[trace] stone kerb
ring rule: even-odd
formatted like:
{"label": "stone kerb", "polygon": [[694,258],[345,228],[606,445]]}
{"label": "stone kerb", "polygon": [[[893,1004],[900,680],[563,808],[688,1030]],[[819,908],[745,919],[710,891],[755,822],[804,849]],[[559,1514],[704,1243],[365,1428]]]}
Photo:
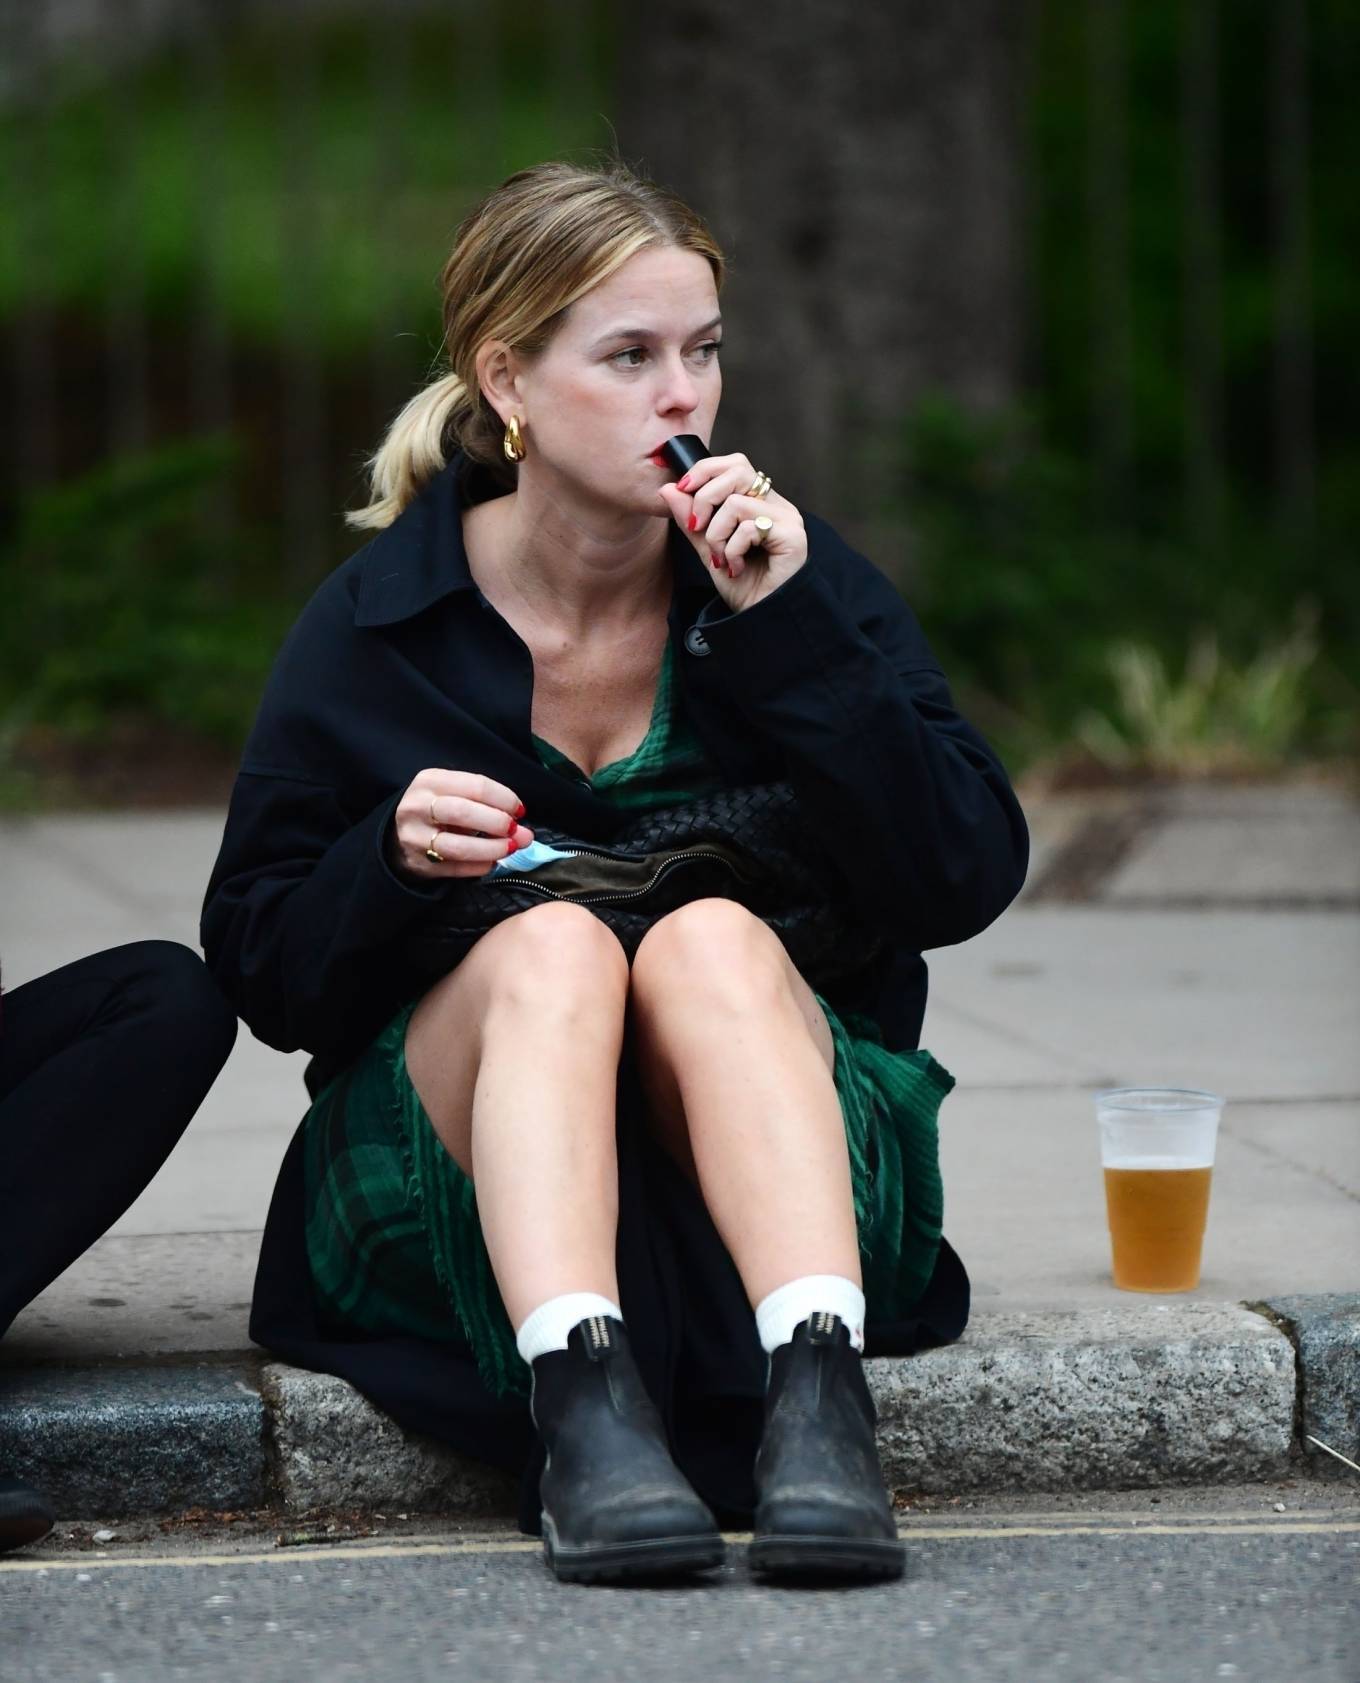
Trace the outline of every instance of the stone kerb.
{"label": "stone kerb", "polygon": [[[871,1358],[865,1369],[879,1414],[879,1447],[887,1480],[895,1490],[941,1493],[1063,1490],[1247,1482],[1288,1473],[1295,1451],[1296,1361],[1290,1338],[1265,1317],[1237,1305],[1201,1304],[979,1315],[959,1343],[907,1359]],[[354,1507],[456,1510],[474,1516],[515,1512],[515,1480],[402,1429],[340,1379],[271,1364],[264,1369],[263,1397],[271,1422],[272,1482],[289,1508]]]}
{"label": "stone kerb", "polygon": [[1190,1304],[1173,1307],[993,1314],[975,1317],[961,1342],[902,1361],[879,1357],[865,1364],[880,1415],[879,1440],[886,1476],[895,1488],[930,1493],[1130,1487],[1257,1480],[1286,1472],[1290,1464],[1295,1401],[1295,1354],[1287,1338],[1261,1316],[1233,1305]]}
{"label": "stone kerb", "polygon": [[263,1370],[261,1393],[270,1419],[271,1475],[278,1494],[289,1509],[300,1511],[328,1507],[456,1512],[471,1517],[513,1514],[517,1508],[518,1480],[474,1460],[461,1456],[432,1439],[405,1430],[342,1379],[271,1362]]}
{"label": "stone kerb", "polygon": [[1359,1475],[1334,1455],[1342,1455],[1360,1465],[1360,1293],[1328,1293],[1277,1297],[1259,1307],[1286,1330],[1296,1346],[1300,1384],[1300,1446],[1311,1476],[1354,1480]]}

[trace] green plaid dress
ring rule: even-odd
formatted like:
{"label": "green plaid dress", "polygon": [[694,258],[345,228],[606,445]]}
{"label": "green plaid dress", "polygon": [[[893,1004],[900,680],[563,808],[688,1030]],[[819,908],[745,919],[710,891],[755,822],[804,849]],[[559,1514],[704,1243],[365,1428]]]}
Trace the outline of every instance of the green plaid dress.
{"label": "green plaid dress", "polygon": [[[473,1184],[443,1148],[406,1073],[403,1044],[415,1000],[403,1008],[360,1057],[316,1097],[305,1122],[306,1236],[319,1316],[333,1330],[408,1333],[437,1340],[465,1336],[490,1390],[528,1394],[529,1378],[496,1285],[480,1229]],[[908,1311],[929,1280],[939,1246],[943,1209],[937,1130],[938,1107],[955,1082],[927,1051],[889,1052],[872,1017],[837,1010],[818,994],[835,1046],[834,1080],[845,1122],[869,1322],[892,1319]],[[684,803],[721,782],[678,705],[668,641],[648,733],[634,754],[600,769],[590,786],[625,809],[657,808]],[[585,774],[554,746],[534,737],[542,762],[578,782]]]}

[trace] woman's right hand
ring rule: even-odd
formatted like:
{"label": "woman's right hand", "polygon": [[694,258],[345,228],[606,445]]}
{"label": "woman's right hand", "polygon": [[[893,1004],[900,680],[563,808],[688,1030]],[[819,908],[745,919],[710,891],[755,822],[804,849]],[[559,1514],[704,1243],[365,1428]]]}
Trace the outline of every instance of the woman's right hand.
{"label": "woman's right hand", "polygon": [[[533,833],[518,821],[525,807],[508,787],[482,774],[444,769],[428,769],[417,774],[399,801],[388,840],[389,855],[400,870],[414,878],[433,880],[486,875],[496,861],[530,844]],[[442,864],[431,860],[426,851],[432,847],[442,856]]]}

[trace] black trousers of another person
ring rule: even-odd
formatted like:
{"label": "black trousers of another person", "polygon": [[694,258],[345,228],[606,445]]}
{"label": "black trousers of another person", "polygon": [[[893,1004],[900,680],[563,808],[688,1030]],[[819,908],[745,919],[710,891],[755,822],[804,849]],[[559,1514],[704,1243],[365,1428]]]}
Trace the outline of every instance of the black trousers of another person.
{"label": "black trousers of another person", "polygon": [[151,1180],[178,1141],[229,1056],[236,1033],[236,1017],[195,952],[174,942],[143,941],[97,953],[4,993],[0,1001],[0,1337],[21,1311],[121,1216]]}

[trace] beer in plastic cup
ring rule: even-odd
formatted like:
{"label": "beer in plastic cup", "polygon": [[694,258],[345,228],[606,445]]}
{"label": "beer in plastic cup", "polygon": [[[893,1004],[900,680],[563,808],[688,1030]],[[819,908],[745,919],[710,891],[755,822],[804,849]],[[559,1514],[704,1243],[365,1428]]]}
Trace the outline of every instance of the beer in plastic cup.
{"label": "beer in plastic cup", "polygon": [[1217,1130],[1224,1099],[1209,1092],[1186,1089],[1123,1088],[1098,1093],[1096,1097],[1115,1287],[1142,1292],[1190,1291],[1198,1286]]}

